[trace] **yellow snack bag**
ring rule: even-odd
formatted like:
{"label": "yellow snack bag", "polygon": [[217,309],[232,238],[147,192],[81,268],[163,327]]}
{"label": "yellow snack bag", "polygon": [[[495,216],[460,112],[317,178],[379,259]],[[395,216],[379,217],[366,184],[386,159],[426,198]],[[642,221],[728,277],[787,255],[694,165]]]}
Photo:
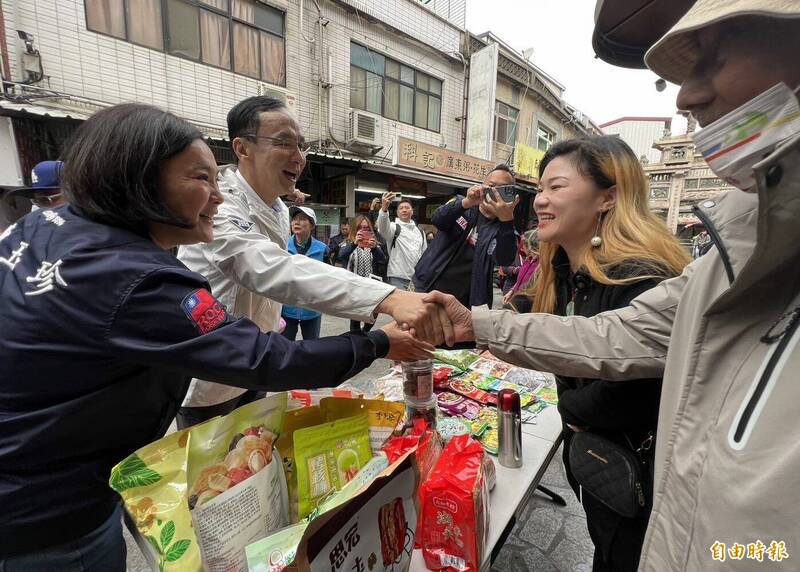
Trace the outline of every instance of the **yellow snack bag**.
{"label": "yellow snack bag", "polygon": [[402,419],[405,411],[405,404],[381,400],[354,399],[331,397],[320,400],[320,407],[325,416],[325,421],[333,421],[366,413],[369,428],[370,444],[373,455],[377,454],[392,434]]}
{"label": "yellow snack bag", "polygon": [[367,417],[365,414],[294,431],[294,448],[298,489],[298,514],[300,518],[306,517],[317,505],[354,478],[358,472],[372,457]]}
{"label": "yellow snack bag", "polygon": [[247,569],[244,548],[250,543],[288,524],[288,494],[280,456],[274,448],[274,442],[279,434],[287,402],[286,393],[280,393],[244,406],[227,415],[167,436],[138,450],[113,468],[109,483],[120,495],[139,532],[138,542],[152,567],[164,571],[228,570],[243,571]]}

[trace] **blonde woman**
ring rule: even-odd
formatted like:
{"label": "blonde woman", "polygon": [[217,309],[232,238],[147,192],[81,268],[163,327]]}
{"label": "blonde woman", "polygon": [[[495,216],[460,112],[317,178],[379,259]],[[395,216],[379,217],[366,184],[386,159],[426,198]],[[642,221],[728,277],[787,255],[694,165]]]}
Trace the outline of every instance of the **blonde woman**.
{"label": "blonde woman", "polygon": [[[540,267],[531,290],[534,312],[591,317],[602,312],[627,306],[631,300],[663,279],[678,275],[691,259],[648,207],[648,184],[634,152],[619,138],[605,136],[560,142],[550,148],[543,158],[540,169],[540,188],[533,205],[539,219]],[[587,515],[587,525],[595,546],[594,571],[632,572],[636,570],[652,501],[653,436],[657,425],[661,380],[614,382],[593,379],[558,377],[559,408],[564,426],[564,459],[569,482],[581,500]],[[575,432],[589,430],[632,450],[643,446],[646,507],[634,518],[626,518],[616,513],[598,499],[582,490],[571,471],[569,456],[570,443]]]}

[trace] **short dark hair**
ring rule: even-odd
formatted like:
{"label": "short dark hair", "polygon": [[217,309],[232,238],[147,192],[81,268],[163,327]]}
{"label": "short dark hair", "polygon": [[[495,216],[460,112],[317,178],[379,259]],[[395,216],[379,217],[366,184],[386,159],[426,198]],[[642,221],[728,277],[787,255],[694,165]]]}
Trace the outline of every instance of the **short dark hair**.
{"label": "short dark hair", "polygon": [[401,200],[397,203],[397,207],[404,203],[408,203],[411,207],[413,211],[414,207],[414,206],[410,199],[405,198],[401,198]]}
{"label": "short dark hair", "polygon": [[256,134],[258,130],[260,119],[260,113],[279,110],[286,109],[286,105],[281,101],[275,98],[268,96],[253,96],[241,101],[232,108],[227,115],[228,134],[231,142],[237,137],[249,134]]}
{"label": "short dark hair", "polygon": [[508,164],[504,163],[500,163],[495,166],[488,174],[487,172],[487,176],[492,173],[496,171],[502,171],[508,173],[514,180],[516,183],[516,176],[512,168]]}
{"label": "short dark hair", "polygon": [[146,233],[149,221],[184,227],[188,225],[168,210],[162,203],[157,190],[157,180],[161,163],[185,150],[195,141],[204,137],[196,127],[172,114],[153,106],[135,103],[126,103],[106,108],[94,114],[78,128],[70,140],[63,157],[65,165],[62,175],[62,184],[68,201],[92,219],[103,223],[128,229],[141,234]]}

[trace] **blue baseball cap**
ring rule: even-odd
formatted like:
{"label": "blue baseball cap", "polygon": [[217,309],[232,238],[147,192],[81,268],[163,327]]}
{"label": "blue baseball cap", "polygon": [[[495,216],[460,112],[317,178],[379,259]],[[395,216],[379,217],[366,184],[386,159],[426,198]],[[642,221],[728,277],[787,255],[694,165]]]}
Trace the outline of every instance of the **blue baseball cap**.
{"label": "blue baseball cap", "polygon": [[9,195],[31,198],[38,193],[60,190],[61,186],[60,176],[64,165],[62,161],[56,160],[51,161],[43,161],[34,166],[31,172],[32,187],[22,187],[10,190]]}

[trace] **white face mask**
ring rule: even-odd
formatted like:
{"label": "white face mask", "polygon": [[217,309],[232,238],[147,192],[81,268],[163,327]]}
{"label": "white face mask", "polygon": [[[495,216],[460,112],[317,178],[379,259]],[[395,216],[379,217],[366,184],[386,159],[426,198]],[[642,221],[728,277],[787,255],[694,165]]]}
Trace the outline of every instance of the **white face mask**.
{"label": "white face mask", "polygon": [[800,133],[800,106],[794,92],[784,83],[780,83],[733,111],[704,128],[693,137],[697,150],[701,152],[709,166],[716,175],[730,184],[745,191],[751,189],[755,186],[754,166],[772,152],[778,144]]}

